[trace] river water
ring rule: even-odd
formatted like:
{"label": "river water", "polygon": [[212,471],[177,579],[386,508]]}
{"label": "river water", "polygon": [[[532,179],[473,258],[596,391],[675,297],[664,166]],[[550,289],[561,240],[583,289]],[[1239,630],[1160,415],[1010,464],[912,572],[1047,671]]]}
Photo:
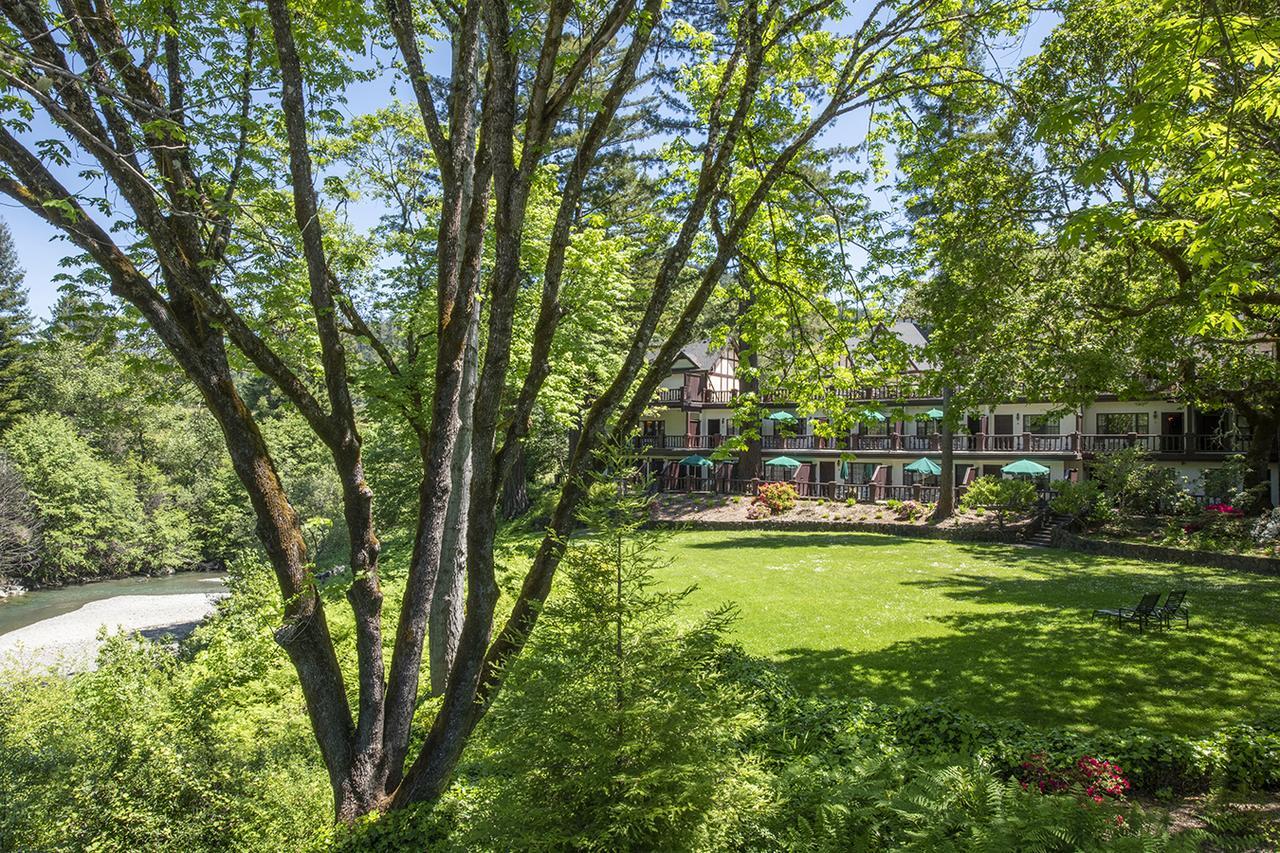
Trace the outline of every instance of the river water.
{"label": "river water", "polygon": [[98,644],[96,637],[100,627],[138,631],[148,636],[169,633],[181,636],[210,613],[217,598],[226,592],[222,573],[191,572],[159,577],[131,578],[34,591],[23,595],[0,600],[0,656],[18,649],[24,657],[41,665],[66,660],[66,669],[80,669],[91,664]]}

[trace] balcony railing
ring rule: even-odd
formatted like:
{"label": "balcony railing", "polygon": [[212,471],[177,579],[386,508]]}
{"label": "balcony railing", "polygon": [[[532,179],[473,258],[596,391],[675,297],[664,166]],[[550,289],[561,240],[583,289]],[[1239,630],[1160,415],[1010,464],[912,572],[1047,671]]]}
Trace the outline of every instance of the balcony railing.
{"label": "balcony railing", "polygon": [[[1248,444],[1241,439],[1212,434],[1181,434],[1177,435],[1135,434],[1117,435],[1070,433],[1066,434],[977,434],[953,435],[953,450],[961,454],[1066,456],[1076,458],[1116,452],[1131,447],[1140,447],[1157,456],[1191,456],[1242,453]],[[835,437],[771,435],[760,438],[761,449],[768,451],[832,451],[877,454],[928,454],[941,452],[941,435],[908,435],[888,433],[884,434],[858,434]],[[722,446],[728,435],[667,435],[660,437],[644,437],[637,439],[637,449],[660,448],[666,450],[708,450]]]}
{"label": "balcony railing", "polygon": [[659,403],[678,404],[684,401],[685,391],[684,387],[667,389],[659,389],[657,399]]}
{"label": "balcony railing", "polygon": [[1242,453],[1247,449],[1248,442],[1242,437],[1217,434],[1148,434],[1128,433],[1124,434],[1082,434],[1081,439],[1081,451],[1085,454],[1092,455],[1116,452],[1133,447],[1138,447],[1156,455],[1204,455]]}

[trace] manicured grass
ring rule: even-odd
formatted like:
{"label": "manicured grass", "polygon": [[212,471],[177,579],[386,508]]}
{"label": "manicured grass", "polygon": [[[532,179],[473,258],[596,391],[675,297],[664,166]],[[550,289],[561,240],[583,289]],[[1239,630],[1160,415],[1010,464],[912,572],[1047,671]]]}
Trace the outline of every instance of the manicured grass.
{"label": "manicured grass", "polygon": [[[671,586],[697,585],[690,607],[706,610],[730,600],[742,610],[734,634],[748,651],[776,659],[803,690],[890,702],[943,701],[979,715],[1015,718],[1040,726],[1062,726],[1081,731],[1138,726],[1204,735],[1229,722],[1248,722],[1277,707],[1280,691],[1280,578],[1112,559],[1066,551],[908,539],[865,533],[802,533],[742,531],[676,533],[666,547],[672,562],[660,575]],[[1089,618],[1095,608],[1133,605],[1143,592],[1186,587],[1192,627],[1143,633]]]}

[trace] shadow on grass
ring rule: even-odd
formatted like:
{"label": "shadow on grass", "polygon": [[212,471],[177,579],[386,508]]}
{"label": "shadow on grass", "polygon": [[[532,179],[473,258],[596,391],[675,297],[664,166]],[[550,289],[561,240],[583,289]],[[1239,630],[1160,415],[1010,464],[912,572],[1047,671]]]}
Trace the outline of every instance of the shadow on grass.
{"label": "shadow on grass", "polygon": [[[1228,721],[1249,722],[1273,707],[1280,681],[1280,584],[1208,570],[1158,565],[1116,572],[1062,572],[1066,552],[1040,551],[1021,560],[1033,575],[1014,578],[976,571],[902,582],[974,605],[964,612],[924,617],[945,629],[943,635],[902,640],[877,650],[783,648],[775,657],[801,690],[830,695],[867,696],[878,701],[942,701],[982,716],[1015,718],[1040,726],[1063,726],[1083,731],[1141,726],[1190,734],[1208,734]],[[1176,586],[1190,589],[1191,627],[1142,631],[1091,618],[1094,608],[1133,604],[1143,591],[1167,591]]]}
{"label": "shadow on grass", "polygon": [[728,535],[719,531],[715,537],[699,541],[681,541],[681,547],[696,550],[732,550],[747,548],[791,549],[809,547],[858,546],[882,546],[925,542],[929,540],[881,533],[850,530],[846,532],[796,532],[780,531],[773,532],[731,531]]}

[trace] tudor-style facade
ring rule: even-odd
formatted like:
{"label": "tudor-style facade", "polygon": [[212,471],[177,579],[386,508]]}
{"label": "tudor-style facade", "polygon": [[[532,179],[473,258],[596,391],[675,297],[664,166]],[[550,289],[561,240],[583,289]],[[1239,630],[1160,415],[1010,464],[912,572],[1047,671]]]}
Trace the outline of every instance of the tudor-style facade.
{"label": "tudor-style facade", "polygon": [[[1003,465],[1028,457],[1049,469],[1051,480],[1088,478],[1091,462],[1100,455],[1134,445],[1145,448],[1157,462],[1175,468],[1191,492],[1202,493],[1202,471],[1221,465],[1228,456],[1245,452],[1247,441],[1227,411],[1206,412],[1165,399],[1123,400],[1107,395],[1063,416],[1052,403],[999,402],[969,414],[952,439],[957,485],[987,474],[999,475]],[[801,495],[867,500],[914,497],[928,500],[936,497],[936,486],[923,484],[904,467],[923,456],[940,462],[941,443],[935,422],[925,414],[942,406],[941,393],[928,364],[917,362],[898,383],[848,392],[851,399],[893,414],[892,418],[862,426],[848,434],[830,438],[814,433],[822,412],[802,415],[792,400],[761,396],[770,411],[793,413],[796,423],[780,424],[766,417],[760,424],[762,478],[795,480]],[[641,426],[638,446],[646,469],[663,488],[747,493],[753,485],[739,475],[736,453],[710,467],[679,465],[679,460],[693,454],[709,456],[737,431],[732,403],[740,389],[733,348],[715,348],[703,340],[683,349]],[[914,324],[899,322],[890,329],[913,349],[924,346],[924,338]],[[1280,497],[1274,448],[1271,469],[1272,503]],[[801,463],[799,468],[770,466],[770,460],[784,455]]]}

